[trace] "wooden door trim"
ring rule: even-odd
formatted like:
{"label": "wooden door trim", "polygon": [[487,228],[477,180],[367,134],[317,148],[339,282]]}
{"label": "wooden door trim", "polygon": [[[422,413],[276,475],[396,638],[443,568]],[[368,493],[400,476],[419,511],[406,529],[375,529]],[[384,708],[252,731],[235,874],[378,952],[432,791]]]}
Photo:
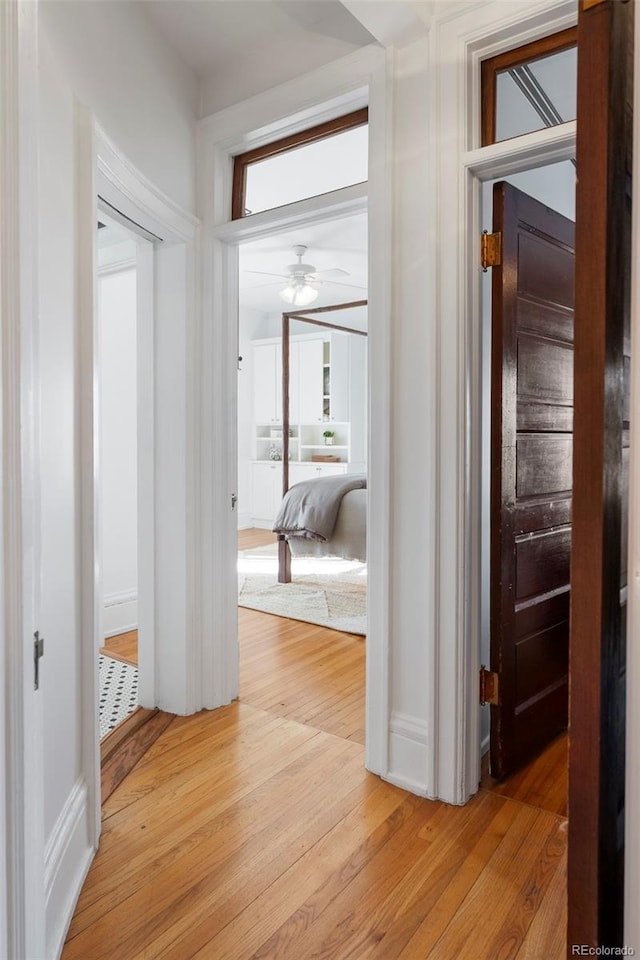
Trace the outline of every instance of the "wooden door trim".
{"label": "wooden door trim", "polygon": [[[620,225],[626,218],[627,150],[631,134],[625,100],[626,59],[615,52],[624,37],[632,4],[606,2],[593,7],[582,3],[578,29],[579,57],[578,98],[590,106],[581,114],[577,148],[579,187],[577,192],[574,489],[570,683],[571,687],[569,774],[569,849],[568,872],[569,912],[568,943],[623,945],[623,823],[619,809],[620,765],[624,779],[624,710],[615,711],[624,652],[619,646],[620,523],[618,486],[622,460],[622,383],[616,374],[622,367],[625,297],[625,246]],[[602,251],[594,263],[593,250]],[[616,588],[606,589],[613,578]]]}
{"label": "wooden door trim", "polygon": [[486,146],[496,142],[497,80],[497,74],[505,70],[557,53],[575,46],[577,41],[577,27],[573,26],[561,31],[505,51],[493,57],[483,60],[481,64],[481,145]]}
{"label": "wooden door trim", "polygon": [[233,159],[233,175],[231,220],[236,220],[245,217],[245,205],[247,170],[252,164],[290,151],[302,146],[310,144],[364,125],[368,122],[368,107],[364,107],[338,117],[236,155]]}

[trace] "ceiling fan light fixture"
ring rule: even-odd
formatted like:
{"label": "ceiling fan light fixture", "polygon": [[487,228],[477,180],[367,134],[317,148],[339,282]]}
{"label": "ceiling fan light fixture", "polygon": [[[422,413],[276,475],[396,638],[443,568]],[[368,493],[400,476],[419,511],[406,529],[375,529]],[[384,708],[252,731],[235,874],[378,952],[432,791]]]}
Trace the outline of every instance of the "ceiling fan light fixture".
{"label": "ceiling fan light fixture", "polygon": [[304,281],[300,282],[295,282],[287,284],[280,292],[280,297],[286,302],[293,306],[300,307],[308,306],[318,298],[319,294],[318,290]]}

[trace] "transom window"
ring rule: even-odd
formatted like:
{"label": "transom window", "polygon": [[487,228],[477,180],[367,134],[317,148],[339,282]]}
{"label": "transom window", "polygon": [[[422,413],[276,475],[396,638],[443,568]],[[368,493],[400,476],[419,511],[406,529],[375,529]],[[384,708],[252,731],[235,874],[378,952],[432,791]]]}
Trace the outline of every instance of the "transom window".
{"label": "transom window", "polygon": [[236,219],[359,183],[366,182],[368,178],[368,110],[362,109],[235,157],[232,209],[232,219]]}
{"label": "transom window", "polygon": [[482,146],[567,122],[576,118],[577,66],[576,28],[571,28],[506,52],[482,62]]}

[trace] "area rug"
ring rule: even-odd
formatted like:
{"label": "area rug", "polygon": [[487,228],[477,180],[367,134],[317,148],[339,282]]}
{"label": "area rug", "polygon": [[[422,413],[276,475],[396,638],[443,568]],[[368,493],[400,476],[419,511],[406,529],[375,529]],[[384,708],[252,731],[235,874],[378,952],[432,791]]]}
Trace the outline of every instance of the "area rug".
{"label": "area rug", "polygon": [[99,704],[100,734],[101,739],[135,710],[138,704],[138,671],[136,667],[116,659],[100,654],[99,659],[99,687],[100,691]]}
{"label": "area rug", "polygon": [[344,632],[366,635],[366,600],[367,588],[366,565],[358,561],[348,561],[337,558],[292,558],[292,582],[288,584],[277,583],[277,544],[241,551],[238,555],[238,579],[239,605],[271,614],[320,625]]}

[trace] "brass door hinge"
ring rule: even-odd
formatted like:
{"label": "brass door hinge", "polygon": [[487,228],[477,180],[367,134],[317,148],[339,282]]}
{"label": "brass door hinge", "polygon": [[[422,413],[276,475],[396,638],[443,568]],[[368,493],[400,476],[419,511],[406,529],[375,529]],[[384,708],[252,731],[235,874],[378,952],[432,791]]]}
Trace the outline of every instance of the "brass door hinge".
{"label": "brass door hinge", "polygon": [[481,238],[481,264],[484,272],[487,272],[488,268],[501,265],[502,245],[502,236],[500,232],[490,233],[483,231]]}
{"label": "brass door hinge", "polygon": [[487,670],[483,664],[480,670],[480,705],[488,704],[499,705],[499,679],[497,673]]}

